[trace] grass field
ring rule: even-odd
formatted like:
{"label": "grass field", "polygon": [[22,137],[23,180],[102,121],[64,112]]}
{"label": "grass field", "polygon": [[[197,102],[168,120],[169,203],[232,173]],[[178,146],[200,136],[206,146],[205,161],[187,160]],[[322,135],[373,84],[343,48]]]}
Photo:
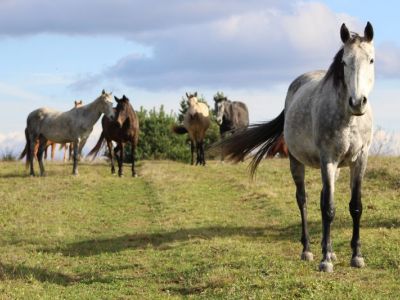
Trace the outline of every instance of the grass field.
{"label": "grass field", "polygon": [[321,185],[319,170],[307,170],[306,182],[309,199],[309,219],[312,248],[316,261],[309,263],[300,261],[300,220],[287,160],[266,161],[261,165],[255,182],[250,182],[245,164],[233,165],[211,162],[205,167],[193,167],[180,163],[165,161],[147,161],[139,163],[139,178],[111,176],[105,164],[81,164],[79,177],[70,176],[71,165],[47,163],[48,178],[29,178],[22,162],[0,162],[0,299],[175,299],[184,298],[225,299],[398,299],[400,292],[400,158],[370,158],[363,191],[364,211],[361,224],[362,251],[367,265],[365,269],[354,269],[349,266],[351,253],[350,244],[352,223],[348,210],[349,194],[348,169],[342,170],[336,189],[336,216],[333,226],[333,245],[338,259],[331,274],[317,272],[320,255],[321,222],[319,208],[319,196]]}

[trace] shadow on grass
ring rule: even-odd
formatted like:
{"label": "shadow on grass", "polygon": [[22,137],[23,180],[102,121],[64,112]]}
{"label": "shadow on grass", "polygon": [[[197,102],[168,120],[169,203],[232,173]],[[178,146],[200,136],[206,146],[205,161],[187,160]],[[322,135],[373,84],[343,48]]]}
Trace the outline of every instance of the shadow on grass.
{"label": "shadow on grass", "polygon": [[[166,250],[171,248],[170,244],[176,242],[181,242],[201,239],[208,240],[218,237],[245,236],[254,238],[267,236],[273,240],[298,240],[300,237],[300,227],[295,225],[284,228],[278,226],[272,225],[265,227],[226,227],[220,226],[211,227],[182,229],[170,232],[152,233],[142,233],[103,239],[94,239],[68,244],[67,246],[53,249],[42,249],[41,251],[53,253],[61,253],[66,256],[88,256],[97,255],[103,253],[113,253],[122,251],[126,249],[138,249],[155,248],[161,250]],[[316,227],[316,224],[310,224],[310,228]],[[318,223],[318,228],[321,226]]]}
{"label": "shadow on grass", "polygon": [[58,272],[49,271],[45,269],[38,267],[29,267],[21,265],[9,265],[0,263],[0,280],[11,279],[16,279],[29,280],[33,278],[39,281],[43,282],[47,282],[56,284],[66,286],[73,283],[77,281],[74,277]]}
{"label": "shadow on grass", "polygon": [[[280,224],[257,227],[218,226],[194,228],[186,228],[168,232],[127,234],[120,236],[108,238],[102,238],[86,240],[51,249],[42,249],[40,250],[49,253],[61,253],[65,256],[78,256],[83,257],[97,255],[103,253],[114,253],[122,251],[126,249],[139,249],[154,248],[160,250],[167,250],[171,248],[171,244],[175,242],[195,241],[201,239],[206,240],[210,240],[214,238],[220,238],[238,236],[256,238],[264,238],[269,241],[283,241],[287,240],[296,241],[300,241],[301,230],[300,219],[298,223],[292,224],[285,226]],[[396,228],[400,227],[400,219],[368,220],[362,222],[361,229],[366,228]],[[321,236],[321,221],[308,221],[309,231],[311,236]],[[352,229],[352,223],[350,216],[348,220],[337,220],[333,225],[333,230],[338,229]]]}

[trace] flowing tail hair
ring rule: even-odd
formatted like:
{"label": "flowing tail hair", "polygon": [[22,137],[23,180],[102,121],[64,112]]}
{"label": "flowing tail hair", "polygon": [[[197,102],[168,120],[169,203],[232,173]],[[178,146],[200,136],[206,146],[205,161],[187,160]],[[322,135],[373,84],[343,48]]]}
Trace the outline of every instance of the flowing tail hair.
{"label": "flowing tail hair", "polygon": [[254,177],[257,168],[261,161],[268,153],[283,133],[284,125],[284,109],[276,118],[270,121],[263,123],[250,125],[248,128],[241,130],[213,145],[212,148],[217,148],[221,149],[224,156],[228,159],[236,163],[244,160],[245,157],[255,151],[256,151],[249,165],[251,175]]}
{"label": "flowing tail hair", "polygon": [[103,130],[98,141],[94,148],[87,154],[87,157],[91,156],[93,155],[92,161],[96,157],[99,151],[102,147],[104,142],[105,136]]}
{"label": "flowing tail hair", "polygon": [[19,157],[19,160],[23,159],[26,155],[26,161],[25,163],[27,169],[30,161],[31,150],[30,152],[30,140],[27,128],[26,127],[25,132],[26,143],[25,147]]}
{"label": "flowing tail hair", "polygon": [[184,134],[188,132],[186,128],[184,126],[180,125],[174,125],[172,128],[173,132],[177,134]]}

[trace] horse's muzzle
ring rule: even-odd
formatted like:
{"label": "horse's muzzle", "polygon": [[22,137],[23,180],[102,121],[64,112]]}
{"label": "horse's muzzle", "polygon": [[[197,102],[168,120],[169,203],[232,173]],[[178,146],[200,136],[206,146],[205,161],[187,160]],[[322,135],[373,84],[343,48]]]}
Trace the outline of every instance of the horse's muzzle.
{"label": "horse's muzzle", "polygon": [[366,111],[367,104],[368,102],[367,97],[364,96],[360,98],[355,100],[353,97],[349,97],[349,106],[352,114],[356,116],[360,116],[364,114]]}

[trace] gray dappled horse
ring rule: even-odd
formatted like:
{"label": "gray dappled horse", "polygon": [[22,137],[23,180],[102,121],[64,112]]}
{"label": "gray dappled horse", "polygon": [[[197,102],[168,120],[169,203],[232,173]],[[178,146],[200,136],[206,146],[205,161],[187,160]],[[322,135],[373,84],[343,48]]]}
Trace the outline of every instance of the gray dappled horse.
{"label": "gray dappled horse", "polygon": [[[248,109],[245,103],[238,101],[231,101],[226,98],[228,97],[219,97],[214,95],[215,106],[214,110],[215,110],[217,124],[219,125],[220,135],[221,139],[225,137],[227,133],[234,132],[239,129],[243,129],[249,126],[249,116]],[[224,161],[224,157],[225,156],[221,155],[221,161]]]}
{"label": "gray dappled horse", "polygon": [[33,164],[35,143],[39,139],[39,147],[37,155],[40,168],[40,175],[44,177],[45,173],[42,157],[47,141],[50,140],[56,143],[73,143],[74,147],[73,164],[73,174],[77,176],[78,172],[77,164],[78,162],[78,156],[92,131],[94,125],[103,113],[110,118],[114,118],[114,113],[112,105],[112,98],[111,93],[107,93],[103,90],[100,96],[95,100],[87,105],[77,107],[65,112],[61,112],[47,108],[40,108],[31,112],[28,116],[27,121],[27,126],[25,130],[26,139],[27,155],[30,165],[30,175],[35,176]]}
{"label": "gray dappled horse", "polygon": [[309,261],[314,259],[311,252],[307,224],[306,195],[304,182],[305,166],[320,168],[323,186],[320,199],[320,205],[322,217],[322,259],[318,269],[328,272],[334,271],[332,261],[336,257],[333,251],[330,238],[331,224],[335,216],[334,197],[335,180],[338,176],[340,167],[350,166],[351,199],[348,207],[353,220],[353,233],[351,241],[352,254],[351,266],[360,268],[365,265],[360,249],[359,228],[362,211],[361,186],[367,163],[367,158],[372,136],[372,114],[368,97],[374,85],[374,61],[373,28],[369,21],[365,28],[363,37],[353,33],[351,34],[345,24],[341,25],[340,34],[343,46],[336,55],[328,71],[316,71],[303,74],[293,81],[289,87],[285,102],[285,108],[278,117],[269,122],[251,126],[243,132],[239,132],[219,144],[230,159],[239,161],[255,149],[256,153],[251,163],[251,171],[253,175],[257,167],[270,148],[283,131],[290,155],[290,168],[296,187],[296,197],[302,220],[302,233],[301,240],[303,247],[301,259]]}

